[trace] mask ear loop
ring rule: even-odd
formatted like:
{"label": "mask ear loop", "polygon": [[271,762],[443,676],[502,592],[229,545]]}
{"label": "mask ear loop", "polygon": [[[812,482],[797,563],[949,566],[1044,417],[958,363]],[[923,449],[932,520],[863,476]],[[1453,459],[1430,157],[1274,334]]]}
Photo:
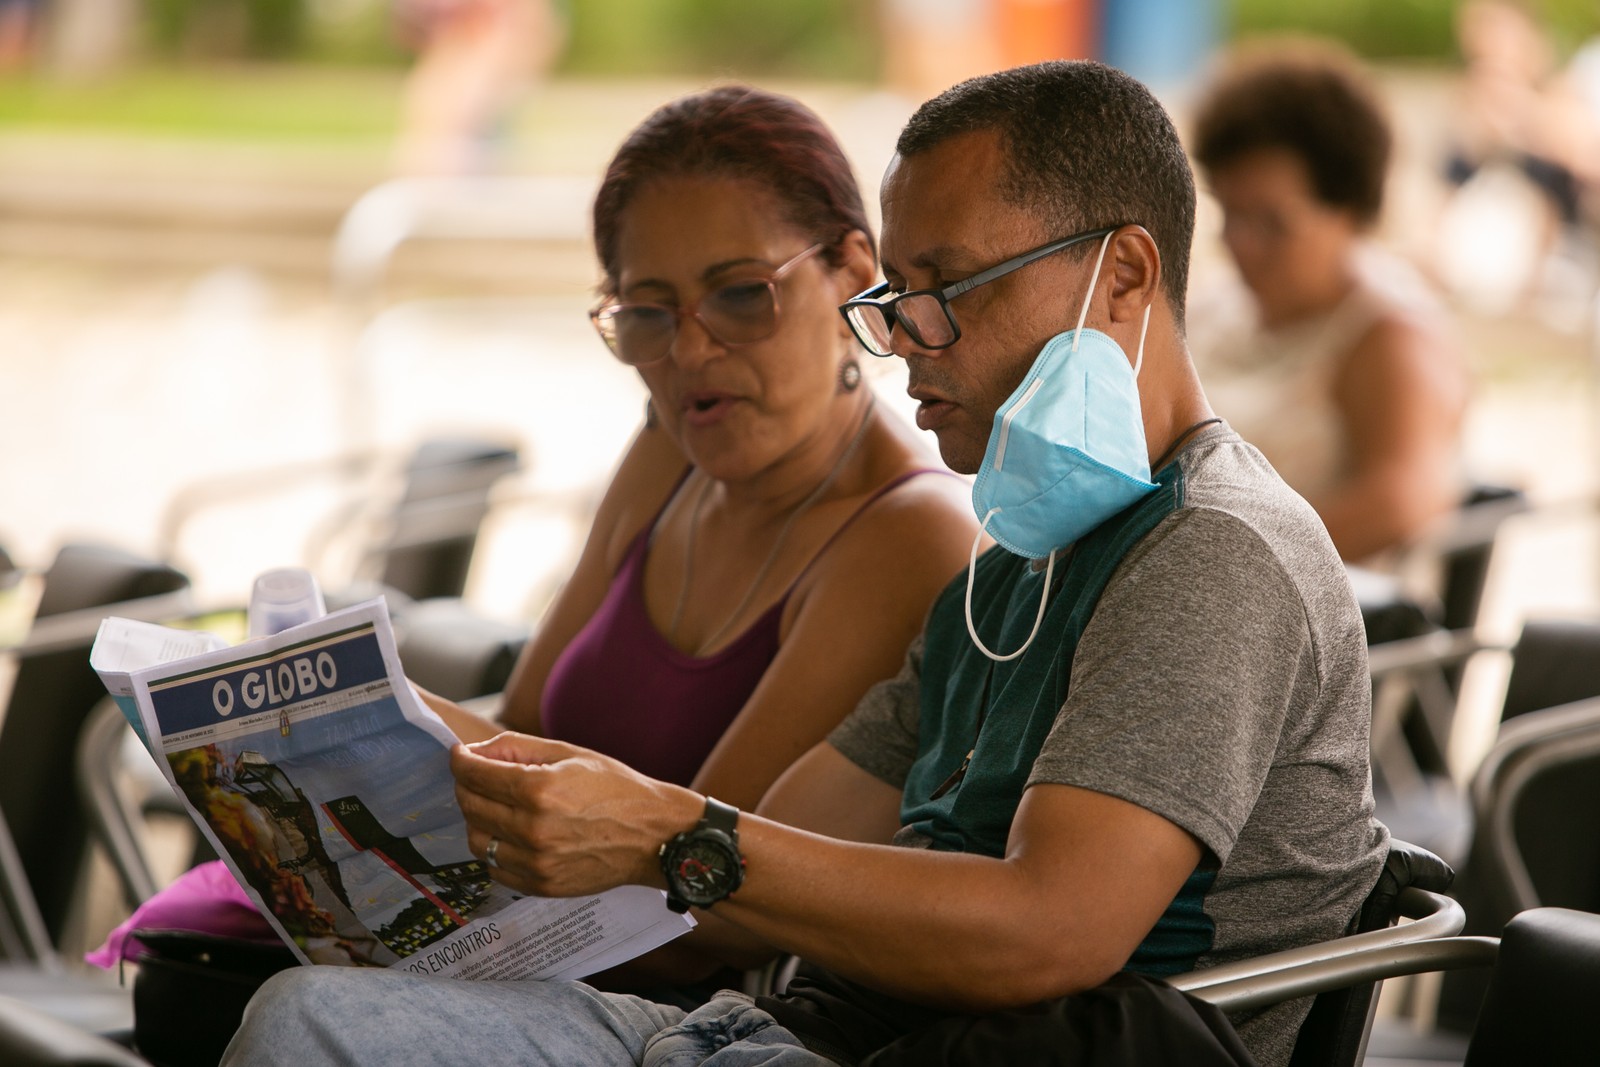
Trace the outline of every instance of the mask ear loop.
{"label": "mask ear loop", "polygon": [[1137,380],[1142,364],[1145,347],[1145,343],[1153,304],[1147,304],[1143,317],[1139,338],[1136,359],[1133,369],[1134,378]]}
{"label": "mask ear loop", "polygon": [[1002,508],[994,506],[986,515],[974,539],[970,555],[965,601],[965,619],[970,638],[983,654],[995,662],[1006,662],[1021,656],[1032,643],[1040,629],[1052,580],[1056,550],[1052,550],[1048,558],[1039,606],[1031,632],[1021,647],[1009,654],[1001,655],[990,650],[977,635],[972,613],[972,598],[978,549],[988,523]]}
{"label": "mask ear loop", "polygon": [[1102,241],[1095,263],[1090,282],[1074,332],[1073,341],[1071,351],[1076,352],[1078,348],[1079,339],[1085,324],[1093,293],[1103,261],[1112,233],[1107,233]]}

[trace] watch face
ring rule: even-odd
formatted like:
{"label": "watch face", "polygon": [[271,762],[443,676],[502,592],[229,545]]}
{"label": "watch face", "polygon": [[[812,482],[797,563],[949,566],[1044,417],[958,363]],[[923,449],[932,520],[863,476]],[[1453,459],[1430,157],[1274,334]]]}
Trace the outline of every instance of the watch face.
{"label": "watch face", "polygon": [[678,895],[691,904],[701,905],[717,902],[736,889],[742,880],[739,857],[726,841],[704,836],[696,836],[678,844],[671,853],[674,888]]}

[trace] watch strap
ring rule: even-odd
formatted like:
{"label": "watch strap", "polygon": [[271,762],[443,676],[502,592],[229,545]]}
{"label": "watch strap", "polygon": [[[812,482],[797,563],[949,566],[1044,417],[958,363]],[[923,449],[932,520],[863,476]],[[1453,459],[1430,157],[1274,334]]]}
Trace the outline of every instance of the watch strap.
{"label": "watch strap", "polygon": [[740,813],[738,808],[707,796],[705,810],[699,824],[701,828],[719,830],[728,835],[736,848],[738,843],[737,822]]}

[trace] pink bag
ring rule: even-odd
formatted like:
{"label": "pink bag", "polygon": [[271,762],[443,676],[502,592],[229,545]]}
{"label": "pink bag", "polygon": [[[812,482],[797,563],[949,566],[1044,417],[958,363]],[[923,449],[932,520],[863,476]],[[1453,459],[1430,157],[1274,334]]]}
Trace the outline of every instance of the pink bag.
{"label": "pink bag", "polygon": [[192,931],[280,946],[282,941],[252,903],[222,861],[212,861],[194,867],[138,907],[131,916],[111,932],[102,947],[85,955],[85,961],[105,969],[114,969],[121,960],[136,961],[147,951],[134,932],[139,929]]}

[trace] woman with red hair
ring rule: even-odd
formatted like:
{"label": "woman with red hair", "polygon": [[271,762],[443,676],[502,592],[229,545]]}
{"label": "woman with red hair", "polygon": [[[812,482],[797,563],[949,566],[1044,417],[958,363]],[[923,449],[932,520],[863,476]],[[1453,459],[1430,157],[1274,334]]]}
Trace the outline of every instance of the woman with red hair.
{"label": "woman with red hair", "polygon": [[911,429],[876,405],[839,304],[874,282],[875,250],[857,183],[841,149],[816,115],[793,100],[739,85],[686,96],[659,109],[628,136],[609,165],[594,207],[594,241],[604,274],[602,298],[590,317],[614,357],[635,368],[650,392],[649,413],[604,495],[579,563],[517,665],[496,725],[437,702],[459,734],[470,741],[507,728],[570,740],[619,758],[652,777],[685,784],[748,810],[788,765],[829,733],[874,682],[894,674],[936,594],[963,566],[974,532],[965,483],[932,462]]}

